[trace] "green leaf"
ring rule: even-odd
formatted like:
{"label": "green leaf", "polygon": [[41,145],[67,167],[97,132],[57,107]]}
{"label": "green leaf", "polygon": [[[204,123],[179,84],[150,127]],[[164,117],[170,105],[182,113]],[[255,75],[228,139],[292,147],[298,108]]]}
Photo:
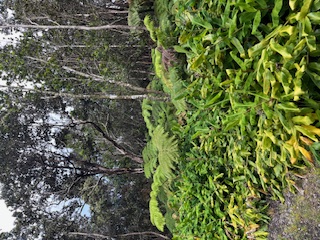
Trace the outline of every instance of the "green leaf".
{"label": "green leaf", "polygon": [[277,80],[281,83],[286,94],[289,94],[292,89],[290,82],[292,81],[292,77],[290,73],[286,68],[282,68],[281,71],[276,71],[275,73]]}
{"label": "green leaf", "polygon": [[187,54],[191,52],[182,47],[178,45],[176,45],[173,47],[175,51],[179,53],[183,53]]}
{"label": "green leaf", "polygon": [[310,35],[306,37],[306,42],[310,52],[316,51],[317,49],[316,41],[316,37],[312,35]]}
{"label": "green leaf", "polygon": [[256,12],[254,19],[252,28],[252,32],[250,33],[254,34],[256,33],[261,21],[261,12],[260,10]]}
{"label": "green leaf", "polygon": [[295,129],[300,132],[304,135],[316,142],[318,142],[318,140],[314,133],[301,126],[297,126],[296,124]]}
{"label": "green leaf", "polygon": [[236,114],[238,115],[228,116],[230,117],[228,118],[233,120],[229,120],[226,124],[226,127],[223,129],[226,131],[228,131],[232,129],[236,126],[240,124],[239,123],[241,119],[241,114]]}
{"label": "green leaf", "polygon": [[291,9],[291,10],[295,10],[297,5],[298,0],[289,0],[289,5]]}
{"label": "green leaf", "polygon": [[269,93],[271,86],[271,82],[274,81],[274,77],[270,70],[269,69],[265,69],[264,73],[263,74],[263,93],[267,95]]}
{"label": "green leaf", "polygon": [[233,37],[231,40],[231,42],[236,48],[240,54],[240,57],[245,58],[245,51],[239,40],[237,38]]}
{"label": "green leaf", "polygon": [[223,93],[225,91],[220,90],[222,91],[220,91],[215,95],[214,96],[214,97],[209,100],[205,103],[204,108],[208,108],[209,107],[216,102],[217,102]]}
{"label": "green leaf", "polygon": [[230,39],[236,30],[237,26],[237,12],[235,12],[232,19],[231,20],[228,32],[228,34],[229,37]]}
{"label": "green leaf", "polygon": [[309,12],[311,5],[313,1],[314,0],[304,0],[303,3],[304,3],[301,9],[300,14],[300,18],[299,20],[305,17]]}
{"label": "green leaf", "polygon": [[188,12],[186,12],[186,14],[189,18],[192,23],[192,24],[197,25],[203,27],[208,30],[212,30],[213,28],[212,26],[207,20],[203,19],[201,15],[192,15]]}
{"label": "green leaf", "polygon": [[142,154],[144,161],[144,172],[146,177],[149,178],[150,178],[154,171],[156,167],[157,163],[157,156],[158,154],[156,149],[153,145],[151,141],[149,141],[144,149],[143,148]]}
{"label": "green leaf", "polygon": [[150,213],[150,219],[152,224],[155,225],[158,229],[159,230],[163,232],[164,231],[165,219],[165,218],[161,212],[159,206],[158,207],[158,202],[155,198],[151,198],[149,203]]}
{"label": "green leaf", "polygon": [[296,116],[292,118],[293,123],[295,123],[303,125],[308,125],[312,124],[315,120],[315,119],[309,116]]}
{"label": "green leaf", "polygon": [[262,41],[252,47],[248,49],[248,54],[250,58],[256,57],[256,56],[260,55],[263,49],[265,49],[268,44],[268,41],[266,40],[262,40]]}
{"label": "green leaf", "polygon": [[276,177],[279,177],[280,176],[282,171],[283,171],[283,165],[281,164],[275,164],[277,165],[273,168],[275,173]]}
{"label": "green leaf", "polygon": [[206,59],[204,54],[201,54],[199,55],[193,59],[192,60],[192,64],[191,62],[190,69],[193,70],[197,70],[198,68],[205,60]]}
{"label": "green leaf", "polygon": [[157,40],[154,24],[152,20],[151,19],[150,15],[146,15],[144,19],[144,24],[149,32],[150,33],[150,37],[155,43]]}
{"label": "green leaf", "polygon": [[282,110],[284,110],[286,112],[296,112],[296,113],[300,112],[300,108],[299,108],[292,102],[282,102],[284,103],[280,103],[276,105],[277,109]]}
{"label": "green leaf", "polygon": [[262,108],[268,119],[272,119],[274,113],[271,108],[270,108],[266,102],[263,102],[262,104]]}
{"label": "green leaf", "polygon": [[316,86],[317,87],[320,89],[320,78],[319,74],[316,73],[307,69],[306,72],[312,81]]}
{"label": "green leaf", "polygon": [[269,43],[270,47],[272,50],[277,52],[283,56],[286,60],[288,60],[292,58],[292,56],[288,51],[286,48],[275,42],[276,41],[272,38]]}
{"label": "green leaf", "polygon": [[240,66],[241,70],[246,71],[246,69],[247,69],[245,64],[240,58],[236,56],[236,55],[233,51],[229,53],[231,54],[230,55],[236,63]]}
{"label": "green leaf", "polygon": [[282,8],[283,3],[282,0],[275,0],[274,3],[275,4],[271,14],[272,19],[273,27],[277,27],[279,24],[280,15],[279,14]]}
{"label": "green leaf", "polygon": [[282,125],[289,135],[290,134],[292,133],[292,123],[288,122],[290,121],[289,119],[284,117],[282,113],[280,111],[276,110],[276,113],[279,118],[280,121]]}
{"label": "green leaf", "polygon": [[234,5],[238,7],[242,10],[240,11],[251,12],[255,12],[258,10],[253,7],[252,6],[252,5],[242,2],[239,2]]}
{"label": "green leaf", "polygon": [[310,20],[312,24],[320,24],[320,12],[309,12],[307,15],[307,16]]}

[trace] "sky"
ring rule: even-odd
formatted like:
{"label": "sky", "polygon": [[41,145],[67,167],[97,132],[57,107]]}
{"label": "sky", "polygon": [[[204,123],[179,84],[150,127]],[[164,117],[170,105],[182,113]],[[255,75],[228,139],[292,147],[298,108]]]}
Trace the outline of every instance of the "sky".
{"label": "sky", "polygon": [[[4,201],[0,199],[0,232],[6,232],[10,231],[13,227],[14,221],[14,217],[13,219],[12,214],[10,211],[7,207]],[[0,47],[2,47],[6,45],[7,44],[14,44],[19,36],[20,35],[19,33],[15,33],[11,36],[8,36],[0,32]],[[9,10],[8,16],[9,18],[12,17],[12,11]]]}
{"label": "sky", "polygon": [[10,231],[13,227],[14,219],[12,216],[12,214],[5,204],[4,200],[0,200],[0,232],[6,232]]}
{"label": "sky", "polygon": [[[13,219],[12,214],[10,211],[7,207],[4,201],[0,199],[0,232],[5,232],[10,231],[13,227],[14,217]],[[2,47],[6,45],[7,44],[15,44],[21,33],[13,32],[12,35],[9,36],[4,34],[0,32],[0,47]],[[11,18],[13,14],[14,13],[10,10],[8,10],[8,17]]]}

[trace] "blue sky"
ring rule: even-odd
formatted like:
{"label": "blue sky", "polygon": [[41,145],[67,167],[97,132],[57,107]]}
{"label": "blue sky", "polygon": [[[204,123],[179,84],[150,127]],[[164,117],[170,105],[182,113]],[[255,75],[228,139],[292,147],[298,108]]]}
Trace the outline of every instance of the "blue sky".
{"label": "blue sky", "polygon": [[[14,224],[14,218],[12,217],[12,213],[7,207],[4,201],[5,200],[0,200],[0,232],[8,232],[13,228]],[[91,216],[90,211],[90,206],[86,204],[85,204],[82,210],[81,215],[89,217]]]}

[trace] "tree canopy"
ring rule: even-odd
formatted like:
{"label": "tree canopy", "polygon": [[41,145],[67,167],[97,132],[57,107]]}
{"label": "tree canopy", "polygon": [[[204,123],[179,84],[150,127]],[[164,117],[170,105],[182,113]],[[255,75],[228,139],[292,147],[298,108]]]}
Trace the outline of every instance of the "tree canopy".
{"label": "tree canopy", "polygon": [[[108,236],[124,235],[126,239],[149,238],[156,235],[149,219],[148,208],[149,190],[150,184],[141,174],[143,170],[141,152],[145,142],[145,128],[140,108],[140,99],[149,98],[164,101],[168,98],[164,93],[147,89],[150,63],[149,46],[143,26],[128,26],[127,16],[129,5],[121,1],[31,1],[10,0],[1,2],[2,15],[0,29],[9,35],[16,31],[22,34],[18,42],[12,45],[6,45],[0,49],[1,62],[0,107],[0,140],[1,196],[13,210],[16,220],[14,229],[9,233],[1,233],[0,239],[90,239],[90,234],[98,234]],[[90,216],[84,216],[82,209],[86,203],[90,206]],[[14,18],[8,18],[8,9],[14,10]]]}

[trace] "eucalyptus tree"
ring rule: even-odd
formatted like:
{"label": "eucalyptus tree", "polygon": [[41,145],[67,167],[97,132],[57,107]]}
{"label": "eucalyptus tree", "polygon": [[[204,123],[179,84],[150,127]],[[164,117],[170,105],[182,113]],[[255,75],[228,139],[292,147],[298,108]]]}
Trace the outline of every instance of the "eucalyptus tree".
{"label": "eucalyptus tree", "polygon": [[[103,11],[101,5],[96,5],[90,1],[41,1],[3,1],[16,12],[16,17],[9,20],[3,25],[3,29],[15,29],[23,34],[18,45],[3,47],[0,51],[1,63],[0,67],[2,82],[0,87],[1,91],[0,127],[1,137],[0,161],[1,169],[2,196],[13,209],[17,219],[15,229],[6,238],[11,239],[33,239],[39,237],[46,239],[78,239],[77,235],[67,235],[71,232],[89,232],[94,230],[102,234],[124,234],[128,231],[147,231],[151,229],[147,223],[148,215],[144,214],[148,197],[148,183],[143,181],[140,152],[144,144],[144,126],[140,111],[140,98],[153,98],[162,101],[167,97],[161,93],[144,88],[147,83],[131,78],[130,72],[137,67],[136,59],[145,56],[146,49],[140,47],[141,39],[130,34],[131,28],[124,23],[124,13],[114,9],[111,4]],[[82,201],[78,199],[83,199],[92,205],[92,219],[86,219],[80,215]],[[102,211],[113,215],[108,224],[109,228],[102,228],[107,214],[99,217]],[[112,205],[108,204],[92,192],[102,193],[102,189],[106,191],[104,196]],[[65,204],[59,211],[52,211],[52,205]],[[139,191],[145,192],[137,197],[133,194]],[[113,31],[102,31],[104,25],[105,26]],[[122,26],[122,30],[116,29],[115,24]],[[134,227],[127,225],[135,221]],[[144,80],[148,71],[141,79]]]}
{"label": "eucalyptus tree", "polygon": [[[136,175],[143,172],[139,156],[132,153],[111,137],[109,132],[104,132],[103,126],[110,123],[102,123],[102,119],[96,118],[101,122],[95,123],[88,110],[84,111],[79,107],[72,113],[68,112],[66,103],[60,98],[51,98],[44,100],[38,95],[28,93],[27,96],[19,97],[2,92],[3,98],[1,114],[1,143],[0,156],[2,192],[2,197],[13,210],[17,220],[13,234],[24,233],[28,240],[40,236],[55,236],[47,239],[59,239],[60,235],[70,232],[88,231],[82,229],[76,220],[80,218],[91,227],[95,226],[95,232],[105,233],[124,233],[131,228],[124,223],[132,225],[132,219],[139,218],[138,223],[145,222],[141,218],[148,219],[147,215],[140,214],[147,209],[148,184],[144,183],[141,178]],[[81,198],[91,205],[93,215],[92,220],[84,219],[79,215],[81,210]],[[53,205],[59,205],[59,203],[66,203],[59,213],[50,211]],[[137,191],[145,192],[143,200],[138,199],[143,195],[135,196]],[[87,121],[74,120],[82,114]],[[56,221],[60,221],[59,229],[51,225]],[[109,228],[100,227],[108,220]],[[150,226],[138,224],[137,226],[144,228],[150,228]],[[124,197],[134,190],[133,197]],[[116,177],[120,175],[131,175],[124,178]],[[114,217],[102,220],[107,215]],[[108,197],[111,204],[106,204]],[[110,231],[117,228],[115,232]],[[135,215],[136,211],[140,216]],[[63,240],[65,235],[61,235]]]}

